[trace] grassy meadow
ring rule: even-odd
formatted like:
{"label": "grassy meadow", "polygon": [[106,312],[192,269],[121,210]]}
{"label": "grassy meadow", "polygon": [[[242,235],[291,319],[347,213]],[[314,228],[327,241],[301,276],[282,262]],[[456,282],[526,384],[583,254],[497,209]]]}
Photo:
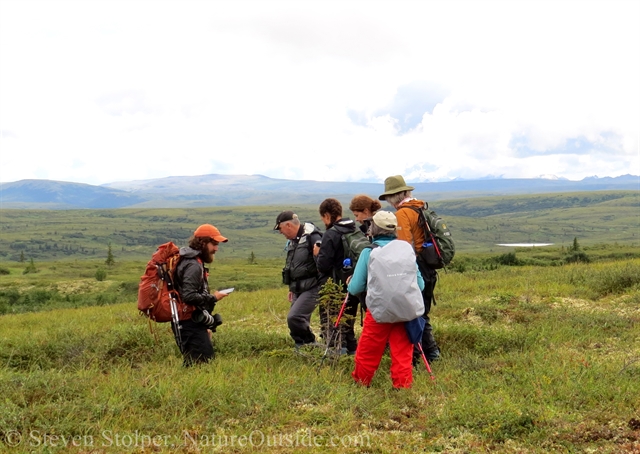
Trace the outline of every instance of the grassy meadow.
{"label": "grassy meadow", "polygon": [[[322,364],[322,348],[295,353],[286,327],[287,291],[280,283],[284,241],[269,230],[280,207],[238,208],[240,217],[257,213],[254,226],[239,230],[233,210],[220,214],[220,209],[119,211],[105,210],[38,212],[1,209],[0,311],[0,452],[102,453],[121,452],[298,452],[389,453],[393,452],[506,453],[640,452],[640,247],[635,241],[634,206],[621,207],[623,223],[614,217],[610,242],[599,241],[605,211],[578,206],[550,209],[545,216],[558,218],[558,223],[583,231],[566,242],[539,248],[497,248],[483,235],[483,247],[472,246],[475,233],[452,229],[461,246],[451,267],[440,274],[432,320],[443,357],[433,364],[434,382],[423,367],[415,372],[412,389],[393,391],[389,374],[390,359],[386,354],[370,388],[357,387],[351,380],[353,357],[330,358]],[[185,370],[168,324],[151,324],[136,311],[137,283],[155,245],[173,239],[182,243],[196,224],[212,220],[239,245],[225,244],[211,267],[211,288],[236,287],[236,291],[216,306],[224,321],[213,336],[217,357],[212,363]],[[458,228],[484,222],[531,225],[532,219],[520,219],[511,211],[475,218],[452,215]],[[107,239],[113,246],[115,265],[105,265]],[[301,215],[316,216],[314,207],[299,207]],[[29,251],[40,251],[31,268]],[[312,322],[317,334],[320,321],[315,313]],[[620,197],[595,203],[622,203]],[[571,243],[576,236],[580,245],[575,251]],[[254,243],[247,243],[254,231],[258,236]],[[492,232],[478,228],[478,236]],[[11,248],[16,241],[25,247]]]}

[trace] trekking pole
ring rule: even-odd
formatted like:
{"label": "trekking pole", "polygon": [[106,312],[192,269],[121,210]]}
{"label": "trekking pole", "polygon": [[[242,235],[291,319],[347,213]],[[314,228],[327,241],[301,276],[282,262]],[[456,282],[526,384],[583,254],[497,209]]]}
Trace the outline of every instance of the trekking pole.
{"label": "trekking pole", "polygon": [[338,332],[339,324],[342,316],[345,310],[347,302],[349,297],[349,293],[348,292],[343,302],[337,318],[332,330],[330,337],[328,341],[327,346],[321,361],[320,368],[328,354],[331,344],[333,340],[334,334]]}
{"label": "trekking pole", "polygon": [[172,292],[170,294],[170,301],[171,313],[174,331],[174,334],[178,344],[180,352],[183,353],[183,346],[182,342],[180,328],[181,330],[179,316],[177,306],[176,299]]}
{"label": "trekking pole", "polygon": [[165,282],[169,291],[169,300],[171,312],[172,329],[180,351],[183,355],[183,346],[180,329],[181,329],[179,315],[177,305],[177,296],[174,292],[174,284],[166,264],[165,263],[156,265],[158,270],[159,277]]}
{"label": "trekking pole", "polygon": [[435,377],[433,374],[431,369],[420,342],[419,342],[415,344],[418,348],[421,354],[421,356],[428,372],[432,381],[435,381]]}

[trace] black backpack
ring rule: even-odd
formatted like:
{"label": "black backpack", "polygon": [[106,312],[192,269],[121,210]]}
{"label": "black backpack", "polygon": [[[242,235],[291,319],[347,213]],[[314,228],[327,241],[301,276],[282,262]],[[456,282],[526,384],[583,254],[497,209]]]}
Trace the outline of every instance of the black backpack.
{"label": "black backpack", "polygon": [[426,202],[422,209],[409,206],[400,208],[408,208],[418,213],[418,219],[419,225],[423,228],[425,237],[425,242],[418,256],[420,261],[428,268],[435,269],[440,269],[450,264],[455,254],[455,247],[451,233],[448,228],[443,219],[432,210],[428,210],[428,205]]}

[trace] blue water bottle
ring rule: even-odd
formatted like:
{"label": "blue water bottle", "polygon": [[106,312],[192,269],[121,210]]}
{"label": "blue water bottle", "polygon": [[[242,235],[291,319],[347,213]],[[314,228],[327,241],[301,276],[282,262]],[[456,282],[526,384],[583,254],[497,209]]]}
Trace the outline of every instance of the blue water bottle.
{"label": "blue water bottle", "polygon": [[345,258],[343,261],[343,269],[347,270],[352,268],[352,262],[350,258]]}

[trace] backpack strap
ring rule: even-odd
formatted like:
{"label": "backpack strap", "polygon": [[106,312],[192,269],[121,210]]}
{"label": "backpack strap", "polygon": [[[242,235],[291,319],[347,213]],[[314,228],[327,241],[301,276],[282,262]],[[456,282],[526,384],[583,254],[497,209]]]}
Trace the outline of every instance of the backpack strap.
{"label": "backpack strap", "polygon": [[162,280],[166,282],[168,290],[175,295],[177,295],[174,282],[174,274],[181,259],[181,255],[177,254],[168,258],[168,259],[165,263],[161,263],[156,265],[158,269],[158,273]]}
{"label": "backpack strap", "polygon": [[399,208],[401,209],[406,208],[418,213],[419,224],[422,226],[425,231],[425,235],[428,232],[431,237],[431,230],[426,218],[424,211],[428,208],[428,204],[425,202],[424,208],[418,208],[411,206],[403,206]]}
{"label": "backpack strap", "polygon": [[414,207],[410,206],[400,207],[400,209],[405,208],[410,209],[418,214],[418,220],[419,224],[423,229],[425,237],[425,241],[428,240],[432,242],[434,246],[436,252],[439,258],[442,259],[442,253],[431,228],[428,222],[425,212],[428,208],[428,204],[426,201],[424,205],[421,209]]}
{"label": "backpack strap", "polygon": [[343,248],[343,260],[349,256],[349,246],[345,235],[344,234],[340,234],[341,236],[341,240]]}
{"label": "backpack strap", "polygon": [[[428,239],[434,241],[433,235],[426,219],[424,212],[424,208],[420,209],[412,206],[403,206],[399,209],[410,209],[418,214],[418,224],[422,227],[425,237],[425,241]],[[426,207],[426,201],[425,204]]]}
{"label": "backpack strap", "polygon": [[[322,232],[314,225],[314,229],[311,232],[307,233],[303,231],[303,233],[300,238],[304,237],[302,236],[307,236],[307,240],[306,241],[308,244],[309,251],[313,257],[313,250],[315,243],[316,242],[311,241],[311,236],[315,233],[319,234],[322,239]],[[312,225],[313,225],[312,223],[308,223]]]}
{"label": "backpack strap", "polygon": [[195,258],[201,266],[203,270],[203,279],[207,282],[207,286],[208,286],[209,270],[204,264],[204,263],[201,257],[199,256]]}
{"label": "backpack strap", "polygon": [[[362,328],[363,324],[364,315],[366,308],[366,296],[367,292],[366,290],[358,295],[357,294],[359,301],[360,299],[360,325]],[[380,247],[378,244],[372,243],[370,245],[365,248],[374,249]]]}

